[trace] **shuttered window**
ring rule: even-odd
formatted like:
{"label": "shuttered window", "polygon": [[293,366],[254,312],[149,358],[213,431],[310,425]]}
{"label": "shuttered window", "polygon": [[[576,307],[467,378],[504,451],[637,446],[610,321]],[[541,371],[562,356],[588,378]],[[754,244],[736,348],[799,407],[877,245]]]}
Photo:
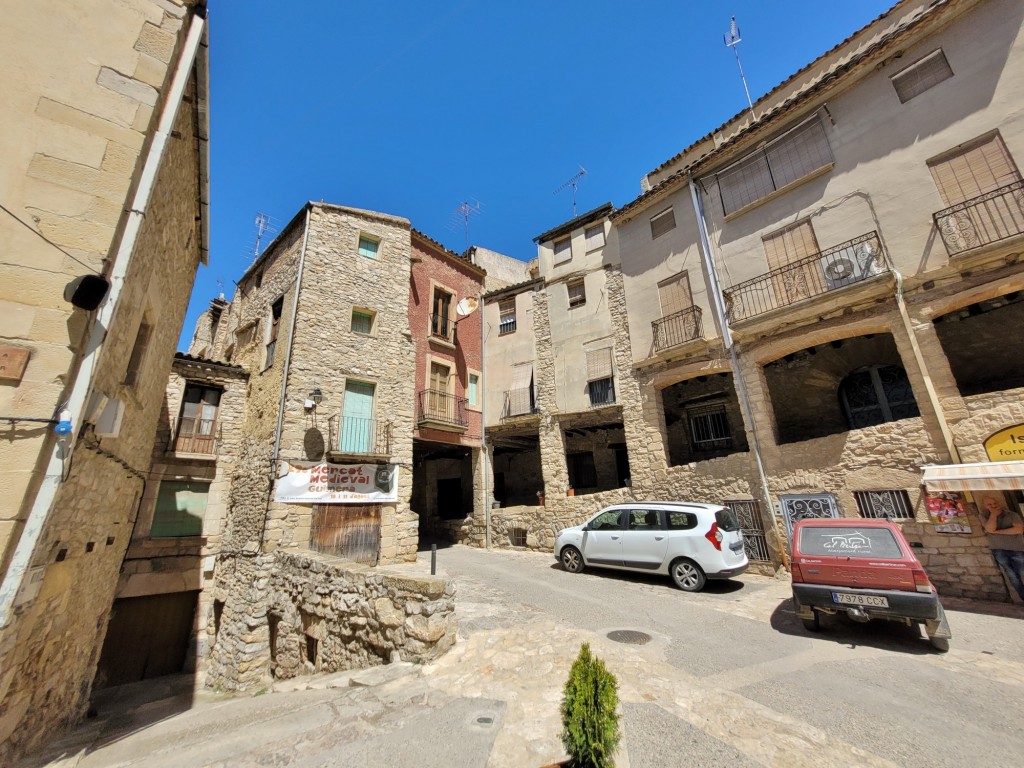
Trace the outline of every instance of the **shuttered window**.
{"label": "shuttered window", "polygon": [[928,165],[939,192],[947,207],[966,201],[1020,180],[1020,175],[1000,135],[995,133],[959,148],[954,152],[932,161]]}
{"label": "shuttered window", "polygon": [[586,301],[585,285],[583,279],[578,279],[567,283],[568,301],[568,307],[573,308],[579,306],[585,305]]}
{"label": "shuttered window", "polygon": [[506,397],[506,411],[508,416],[514,416],[527,414],[533,411],[535,403],[533,391],[533,367],[531,363],[516,364],[513,369],[511,385]]}
{"label": "shuttered window", "polygon": [[585,232],[586,251],[589,252],[605,245],[605,239],[604,228],[603,224],[600,224],[586,229]]}
{"label": "shuttered window", "polygon": [[554,243],[554,264],[557,265],[570,261],[572,257],[571,242],[571,238],[565,238]]}
{"label": "shuttered window", "polygon": [[658,286],[662,312],[662,316],[666,317],[690,308],[693,304],[690,286],[687,272],[682,272],[672,277],[660,282]]}
{"label": "shuttered window", "polygon": [[818,253],[819,249],[813,229],[809,220],[803,220],[762,238],[770,271],[788,264],[808,258]]}
{"label": "shuttered window", "polygon": [[671,230],[675,228],[676,224],[672,207],[657,214],[650,219],[650,223],[652,239],[655,239]]}
{"label": "shuttered window", "polygon": [[939,48],[891,77],[891,81],[901,102],[904,103],[941,82],[952,77],[953,73],[942,50]]}
{"label": "shuttered window", "polygon": [[377,259],[380,241],[364,235],[359,237],[358,252],[361,256]]}
{"label": "shuttered window", "polygon": [[795,182],[832,163],[833,159],[823,124],[816,116],[716,175],[724,212],[729,215],[767,196],[773,192]]}
{"label": "shuttered window", "polygon": [[366,334],[370,334],[372,330],[374,314],[369,312],[354,309],[351,318],[351,331],[355,333]]}
{"label": "shuttered window", "polygon": [[612,360],[612,350],[609,346],[605,348],[589,351],[586,353],[587,365],[587,375],[588,381],[592,381],[612,377],[613,373]]}
{"label": "shuttered window", "polygon": [[503,335],[515,332],[517,324],[516,311],[516,299],[514,297],[506,299],[499,300],[499,335]]}

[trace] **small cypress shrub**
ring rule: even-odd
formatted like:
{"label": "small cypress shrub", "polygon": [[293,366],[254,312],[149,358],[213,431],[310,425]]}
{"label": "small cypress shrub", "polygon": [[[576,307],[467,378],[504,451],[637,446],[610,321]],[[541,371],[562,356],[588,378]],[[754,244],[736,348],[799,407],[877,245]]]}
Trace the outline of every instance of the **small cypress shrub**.
{"label": "small cypress shrub", "polygon": [[564,689],[561,710],[563,727],[562,742],[571,759],[571,768],[610,768],[614,765],[613,756],[621,738],[618,710],[617,681],[614,675],[608,671],[603,661],[592,656],[588,642],[584,643],[577,658],[573,664]]}

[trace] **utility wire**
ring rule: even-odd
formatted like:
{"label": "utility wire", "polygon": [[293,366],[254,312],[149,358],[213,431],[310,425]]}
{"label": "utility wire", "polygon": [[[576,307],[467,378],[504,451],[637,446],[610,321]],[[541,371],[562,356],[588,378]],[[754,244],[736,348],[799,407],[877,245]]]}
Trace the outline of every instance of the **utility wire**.
{"label": "utility wire", "polygon": [[15,214],[5,206],[0,203],[0,208],[9,215],[38,237],[77,263],[99,276],[103,276],[95,268],[77,258],[61,247],[50,240],[44,235]]}

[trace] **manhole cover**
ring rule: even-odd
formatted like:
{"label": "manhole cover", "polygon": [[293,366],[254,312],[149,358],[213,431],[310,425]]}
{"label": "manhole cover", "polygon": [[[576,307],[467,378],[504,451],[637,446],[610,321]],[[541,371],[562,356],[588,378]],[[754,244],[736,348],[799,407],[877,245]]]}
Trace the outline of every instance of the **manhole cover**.
{"label": "manhole cover", "polygon": [[647,643],[652,639],[650,635],[642,632],[631,630],[615,630],[607,634],[608,639],[621,643],[629,644],[642,645]]}

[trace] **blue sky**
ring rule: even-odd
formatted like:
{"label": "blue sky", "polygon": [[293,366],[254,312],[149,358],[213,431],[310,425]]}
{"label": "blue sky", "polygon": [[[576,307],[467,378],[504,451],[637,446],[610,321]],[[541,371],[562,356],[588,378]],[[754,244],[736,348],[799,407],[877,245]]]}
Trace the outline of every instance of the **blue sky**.
{"label": "blue sky", "polygon": [[746,102],[733,53],[722,42],[734,14],[743,37],[739,50],[752,98],[757,98],[891,6],[890,0],[826,3],[819,0],[735,0],[731,4],[696,0],[612,2],[604,0],[520,0],[514,4],[479,0],[362,2],[325,0],[284,3],[259,0],[210,0],[211,113],[211,265],[200,269],[180,344],[186,348],[197,316],[221,290],[231,299],[236,280],[253,260],[256,212],[265,212],[279,229],[310,199],[403,215],[419,230],[460,252],[468,245],[456,210],[463,201],[480,202],[480,212],[470,216],[470,242],[525,260],[535,257],[534,236],[573,217],[571,189],[553,192],[584,167],[577,194],[578,213],[610,201],[620,207],[639,194],[639,177],[744,109]]}

